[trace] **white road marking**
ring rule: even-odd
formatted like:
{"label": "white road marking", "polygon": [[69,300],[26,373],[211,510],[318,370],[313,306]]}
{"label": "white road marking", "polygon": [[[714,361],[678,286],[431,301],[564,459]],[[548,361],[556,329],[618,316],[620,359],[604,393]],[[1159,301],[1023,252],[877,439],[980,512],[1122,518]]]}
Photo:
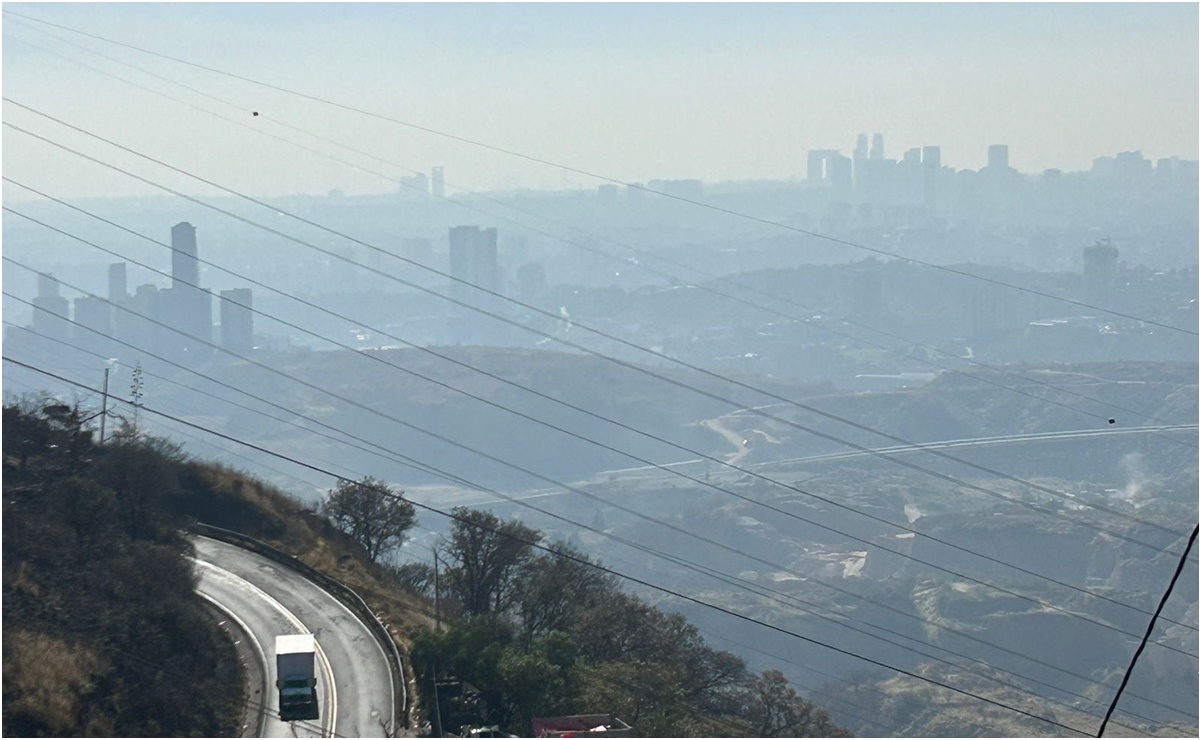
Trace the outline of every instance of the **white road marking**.
{"label": "white road marking", "polygon": [[[312,632],[293,613],[264,591],[245,579],[225,569],[205,561],[193,558],[193,562],[202,567],[218,571],[230,580],[238,581],[240,585],[254,592],[258,597],[278,611],[300,634],[308,634]],[[327,713],[329,724],[326,731],[329,737],[335,736],[337,718],[336,714],[337,702],[335,679],[328,659],[319,643],[315,643],[317,655],[324,667],[329,700],[329,709]]]}

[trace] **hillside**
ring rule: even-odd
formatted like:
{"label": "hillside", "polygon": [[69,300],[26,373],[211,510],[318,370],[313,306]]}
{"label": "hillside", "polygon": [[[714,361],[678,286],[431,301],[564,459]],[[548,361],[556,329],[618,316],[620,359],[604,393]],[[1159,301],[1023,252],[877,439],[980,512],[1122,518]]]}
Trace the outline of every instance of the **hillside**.
{"label": "hillside", "polygon": [[11,736],[234,736],[241,723],[244,692],[241,671],[232,643],[194,592],[190,542],[180,531],[185,521],[166,501],[180,492],[176,451],[167,446],[130,442],[97,448],[78,426],[77,415],[42,416],[4,407],[4,516],[3,520],[4,734]]}
{"label": "hillside", "polygon": [[[547,555],[521,543],[544,538],[537,530],[456,509],[455,537],[485,538],[494,530],[512,533],[494,539],[495,547],[461,547],[461,560],[445,563],[440,629],[436,629],[422,564],[400,567],[372,562],[361,542],[333,526],[329,519],[269,486],[229,469],[188,458],[176,445],[123,427],[104,447],[95,444],[80,410],[28,400],[5,408],[4,732],[16,735],[111,735],[225,736],[237,734],[245,699],[240,669],[229,640],[193,592],[188,524],[203,523],[257,538],[354,588],[366,600],[413,662],[405,661],[410,683],[438,662],[441,682],[470,679],[482,703],[455,707],[443,723],[498,724],[525,732],[532,717],[614,709],[643,736],[790,736],[799,733],[845,736],[824,711],[799,695],[777,671],[751,672],[739,657],[710,648],[683,616],[659,609],[619,589],[617,579],[593,570],[588,557],[556,542]],[[468,599],[471,557],[506,575],[487,586],[509,594],[482,611]],[[412,703],[409,726],[420,727],[432,693],[421,684],[427,701]],[[570,598],[571,588],[578,595],[591,582],[589,599]],[[453,537],[442,546],[453,554]]]}

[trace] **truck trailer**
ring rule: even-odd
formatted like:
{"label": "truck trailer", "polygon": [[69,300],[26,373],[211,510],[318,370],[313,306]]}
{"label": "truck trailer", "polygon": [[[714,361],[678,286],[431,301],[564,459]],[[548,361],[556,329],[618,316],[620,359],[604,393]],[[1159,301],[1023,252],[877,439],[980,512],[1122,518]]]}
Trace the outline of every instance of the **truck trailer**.
{"label": "truck trailer", "polygon": [[279,691],[279,717],[286,721],[319,719],[319,711],[316,687],[315,663],[316,643],[314,635],[310,634],[276,636],[275,642],[277,687]]}

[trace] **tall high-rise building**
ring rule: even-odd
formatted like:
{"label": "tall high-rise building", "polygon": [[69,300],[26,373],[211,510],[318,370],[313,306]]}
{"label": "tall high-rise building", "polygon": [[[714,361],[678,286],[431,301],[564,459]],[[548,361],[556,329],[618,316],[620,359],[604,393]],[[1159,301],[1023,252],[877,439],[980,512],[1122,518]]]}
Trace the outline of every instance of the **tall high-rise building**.
{"label": "tall high-rise building", "polygon": [[172,287],[159,297],[159,308],[163,321],[176,330],[167,345],[177,352],[185,352],[194,357],[207,353],[212,336],[212,295],[198,286],[200,282],[196,228],[188,222],[182,222],[171,228],[172,244]]}
{"label": "tall high-rise building", "polygon": [[245,354],[253,351],[253,317],[252,290],[244,288],[220,291],[220,340],[222,348],[240,354]]}
{"label": "tall high-rise building", "polygon": [[38,273],[37,280],[37,297],[51,298],[60,296],[60,283],[52,273]]}
{"label": "tall high-rise building", "polygon": [[884,143],[883,134],[877,133],[873,135],[869,156],[869,159],[874,160],[883,160],[885,157]]}
{"label": "tall high-rise building", "polygon": [[126,263],[114,263],[109,265],[108,272],[108,300],[113,303],[119,303],[128,297]]}
{"label": "tall high-rise building", "polygon": [[856,163],[866,160],[869,154],[868,139],[866,133],[860,133],[857,138],[856,144],[853,155],[853,158]]}
{"label": "tall high-rise building", "polygon": [[988,146],[988,168],[998,170],[1004,170],[1009,168],[1009,150],[1008,145],[1000,144],[996,144]]}
{"label": "tall high-rise building", "polygon": [[832,188],[849,191],[853,183],[853,164],[850,158],[835,153],[827,158],[825,163],[826,173],[826,179]]}
{"label": "tall high-rise building", "polygon": [[445,198],[444,168],[439,166],[432,168],[431,178],[432,190],[432,195],[437,198]]}
{"label": "tall high-rise building", "polygon": [[497,228],[482,229],[477,226],[456,226],[449,229],[449,265],[451,276],[490,291],[497,291],[499,274],[497,244]]}
{"label": "tall high-rise building", "polygon": [[70,306],[68,300],[59,294],[60,284],[54,276],[48,273],[39,273],[37,281],[38,291],[33,300],[33,318],[32,327],[34,331],[62,340],[66,338],[69,328],[69,314]]}
{"label": "tall high-rise building", "polygon": [[74,299],[74,311],[73,340],[75,345],[86,350],[107,355],[113,333],[113,314],[115,310],[111,302],[98,297],[89,295]]}
{"label": "tall high-rise building", "polygon": [[178,288],[181,284],[195,286],[199,285],[199,272],[196,233],[195,227],[187,222],[180,222],[171,228],[172,260],[172,288]]}

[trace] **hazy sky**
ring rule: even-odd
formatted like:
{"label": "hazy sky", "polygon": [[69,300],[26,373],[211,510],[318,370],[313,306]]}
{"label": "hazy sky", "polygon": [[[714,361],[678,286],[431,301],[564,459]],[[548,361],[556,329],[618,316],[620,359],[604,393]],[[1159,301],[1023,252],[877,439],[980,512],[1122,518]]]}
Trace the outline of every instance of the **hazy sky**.
{"label": "hazy sky", "polygon": [[[805,152],[812,148],[852,149],[858,132],[883,133],[889,158],[917,145],[941,144],[944,165],[980,168],[990,143],[1009,143],[1012,165],[1023,171],[1087,169],[1094,157],[1137,148],[1149,157],[1198,157],[1198,13],[1197,4],[760,4],[81,4],[4,3],[5,9],[425,126],[630,181],[666,178],[717,180],[803,177]],[[311,131],[401,166],[422,170],[442,164],[449,182],[471,188],[593,187],[597,182],[52,28],[27,23],[5,12],[3,23],[3,91],[7,97],[237,189],[257,194],[395,191],[390,182],[258,135],[254,129],[285,136],[399,178],[403,171],[281,127],[281,123]],[[6,128],[3,139],[4,174],[67,196],[150,192],[148,188]],[[191,192],[209,192],[6,103],[4,120]],[[126,78],[241,122],[247,129],[141,90],[90,68]],[[142,69],[197,88],[236,108],[149,76]],[[78,48],[85,47],[141,68],[124,67]],[[26,197],[6,185],[5,199]],[[88,66],[48,55],[29,43]]]}

